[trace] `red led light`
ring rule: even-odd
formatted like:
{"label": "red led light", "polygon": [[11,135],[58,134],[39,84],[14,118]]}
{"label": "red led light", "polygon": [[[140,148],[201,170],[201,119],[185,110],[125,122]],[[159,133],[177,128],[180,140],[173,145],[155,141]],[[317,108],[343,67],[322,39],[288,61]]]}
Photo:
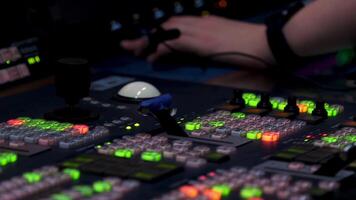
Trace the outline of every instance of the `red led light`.
{"label": "red led light", "polygon": [[89,127],[86,125],[75,125],[71,128],[74,130],[78,133],[82,135],[84,135],[88,133],[89,131]]}
{"label": "red led light", "polygon": [[183,195],[184,193],[184,196],[188,198],[192,198],[192,199],[197,197],[199,194],[199,192],[195,187],[191,186],[182,186],[182,188],[181,186],[179,190]]}
{"label": "red led light", "polygon": [[279,132],[265,132],[264,134],[263,132],[262,139],[260,140],[267,142],[273,142],[278,141],[280,136]]}
{"label": "red led light", "polygon": [[218,2],[218,6],[221,8],[226,8],[227,6],[227,1],[225,0],[221,0]]}
{"label": "red led light", "polygon": [[208,178],[205,176],[200,176],[198,179],[202,181],[206,180]]}
{"label": "red led light", "polygon": [[24,124],[25,122],[23,120],[17,119],[10,119],[12,120],[8,120],[7,123],[8,125],[13,126],[19,126]]}
{"label": "red led light", "polygon": [[216,176],[216,173],[214,172],[210,172],[209,171],[208,176],[212,177]]}

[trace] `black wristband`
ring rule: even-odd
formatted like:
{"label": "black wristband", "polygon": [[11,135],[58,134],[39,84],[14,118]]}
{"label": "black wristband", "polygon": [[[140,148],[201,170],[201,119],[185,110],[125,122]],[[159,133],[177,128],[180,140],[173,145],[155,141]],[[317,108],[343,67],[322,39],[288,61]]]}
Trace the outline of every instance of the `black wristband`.
{"label": "black wristband", "polygon": [[287,11],[275,14],[271,16],[266,20],[267,30],[267,38],[269,46],[276,61],[279,66],[286,65],[291,67],[295,66],[299,64],[303,61],[302,57],[298,56],[294,52],[290,47],[286,38],[283,32],[283,28],[292,16],[304,6],[303,4],[299,2],[290,7]]}

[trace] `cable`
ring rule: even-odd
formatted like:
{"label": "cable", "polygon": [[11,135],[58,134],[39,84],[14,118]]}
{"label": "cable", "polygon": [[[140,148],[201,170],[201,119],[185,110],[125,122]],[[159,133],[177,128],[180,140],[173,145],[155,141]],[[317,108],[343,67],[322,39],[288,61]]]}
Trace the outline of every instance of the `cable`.
{"label": "cable", "polygon": [[[235,55],[252,59],[259,62],[268,67],[276,67],[273,64],[257,56],[252,55],[241,52],[219,52],[221,53],[217,53],[205,56],[202,56],[203,58],[212,59],[216,57],[231,55]],[[319,82],[314,80],[307,77],[295,75],[293,75],[297,78],[310,83],[321,89],[325,90],[341,92],[351,91],[356,89],[356,88],[350,88],[344,87],[342,88],[325,86],[325,85]],[[163,42],[163,43],[167,48],[173,52],[181,54],[185,53],[174,48],[170,45],[165,42]]]}
{"label": "cable", "polygon": [[[233,51],[229,52],[221,52],[208,55],[204,56],[202,56],[202,58],[213,59],[217,57],[224,56],[235,55],[248,58],[259,62],[268,67],[272,67],[276,66],[272,64],[265,60],[261,58],[260,57],[245,53],[241,52]],[[165,42],[162,43],[167,47],[167,48],[173,52],[182,54],[183,52],[176,49],[171,46]]]}

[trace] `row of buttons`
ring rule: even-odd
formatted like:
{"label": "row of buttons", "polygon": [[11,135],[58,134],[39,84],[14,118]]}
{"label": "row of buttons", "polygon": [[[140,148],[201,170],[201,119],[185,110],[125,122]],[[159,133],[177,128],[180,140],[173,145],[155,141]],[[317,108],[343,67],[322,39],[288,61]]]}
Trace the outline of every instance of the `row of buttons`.
{"label": "row of buttons", "polygon": [[167,137],[163,136],[152,136],[146,133],[140,133],[133,136],[123,136],[122,139],[116,139],[111,142],[107,143],[102,146],[100,145],[96,147],[98,153],[108,155],[114,155],[118,157],[130,158],[134,156],[134,154],[140,154],[142,151],[141,158],[146,161],[155,160],[159,161],[163,157],[167,159],[173,159],[178,162],[187,164],[185,166],[196,168],[200,167],[206,164],[208,159],[214,159],[209,156],[223,157],[224,155],[228,155],[236,151],[235,147],[225,146],[218,146],[214,152],[209,146],[203,145],[195,145],[192,141],[186,140],[178,140],[170,141]]}
{"label": "row of buttons", "polygon": [[196,180],[189,181],[189,183],[156,199],[159,200],[172,200],[195,199],[219,200],[226,197],[233,196],[232,193],[238,194],[241,199],[259,199],[261,200],[265,197],[272,199],[306,200],[311,199],[310,192],[315,189],[326,191],[331,191],[335,190],[339,187],[338,183],[331,181],[321,181],[316,184],[307,180],[294,180],[290,175],[276,174],[268,174],[263,171],[257,170],[248,170],[244,168],[235,167],[228,170],[216,170],[200,177]]}

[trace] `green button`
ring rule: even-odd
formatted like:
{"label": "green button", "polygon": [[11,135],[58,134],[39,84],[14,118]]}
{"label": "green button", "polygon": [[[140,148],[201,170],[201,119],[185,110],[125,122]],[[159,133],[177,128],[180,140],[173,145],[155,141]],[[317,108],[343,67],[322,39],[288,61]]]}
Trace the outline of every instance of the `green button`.
{"label": "green button", "polygon": [[143,152],[141,155],[141,159],[145,161],[152,162],[157,162],[161,161],[162,157],[162,154],[158,152],[152,151],[145,151],[147,152]]}
{"label": "green button", "polygon": [[79,192],[79,194],[80,192],[82,196],[86,197],[90,197],[92,196],[94,192],[92,188],[90,186],[82,185],[78,185],[80,186],[75,186],[74,189],[75,190]]}
{"label": "green button", "polygon": [[212,190],[218,192],[224,197],[225,197],[229,196],[231,192],[231,188],[227,185],[221,184],[223,185],[216,185],[212,187]]}
{"label": "green button", "polygon": [[209,125],[216,128],[223,127],[225,124],[225,122],[221,121],[211,121],[210,120]]}
{"label": "green button", "polygon": [[94,183],[93,184],[93,190],[98,193],[108,192],[111,191],[112,187],[111,183],[106,181],[98,181]]}
{"label": "green button", "polygon": [[345,135],[345,140],[350,141],[348,142],[356,143],[356,135],[347,135],[346,137]]}
{"label": "green button", "polygon": [[257,99],[250,99],[248,103],[248,106],[253,107],[257,107],[258,103],[260,102],[260,98],[255,98]]}
{"label": "green button", "polygon": [[55,194],[51,196],[51,199],[54,200],[72,200],[72,199],[69,195],[61,193],[59,194]]}
{"label": "green button", "polygon": [[261,139],[262,135],[262,132],[260,131],[255,130],[253,131],[248,131],[246,134],[246,138],[250,140],[257,140]]}
{"label": "green button", "polygon": [[263,193],[261,189],[257,187],[253,187],[247,186],[248,187],[243,187],[240,191],[240,197],[244,199],[255,198],[261,197]]}
{"label": "green button", "polygon": [[231,114],[233,118],[234,117],[236,119],[245,119],[246,118],[246,114],[240,112],[236,112]]}
{"label": "green button", "polygon": [[63,170],[63,174],[64,173],[68,175],[73,179],[71,180],[79,180],[81,174],[80,171],[76,169],[67,168]]}
{"label": "green button", "polygon": [[135,152],[131,149],[119,149],[115,151],[114,156],[121,158],[128,158],[126,159],[132,158],[132,157],[134,153]]}
{"label": "green button", "polygon": [[328,136],[320,138],[323,139],[321,140],[327,143],[334,143],[338,141],[338,138],[333,136]]}
{"label": "green button", "polygon": [[39,173],[35,172],[27,172],[29,173],[25,173],[24,172],[23,177],[27,182],[31,184],[36,183],[41,181],[42,177],[43,176]]}
{"label": "green button", "polygon": [[185,130],[190,131],[195,131],[200,129],[201,127],[201,123],[197,122],[188,122],[186,123],[185,124]]}

